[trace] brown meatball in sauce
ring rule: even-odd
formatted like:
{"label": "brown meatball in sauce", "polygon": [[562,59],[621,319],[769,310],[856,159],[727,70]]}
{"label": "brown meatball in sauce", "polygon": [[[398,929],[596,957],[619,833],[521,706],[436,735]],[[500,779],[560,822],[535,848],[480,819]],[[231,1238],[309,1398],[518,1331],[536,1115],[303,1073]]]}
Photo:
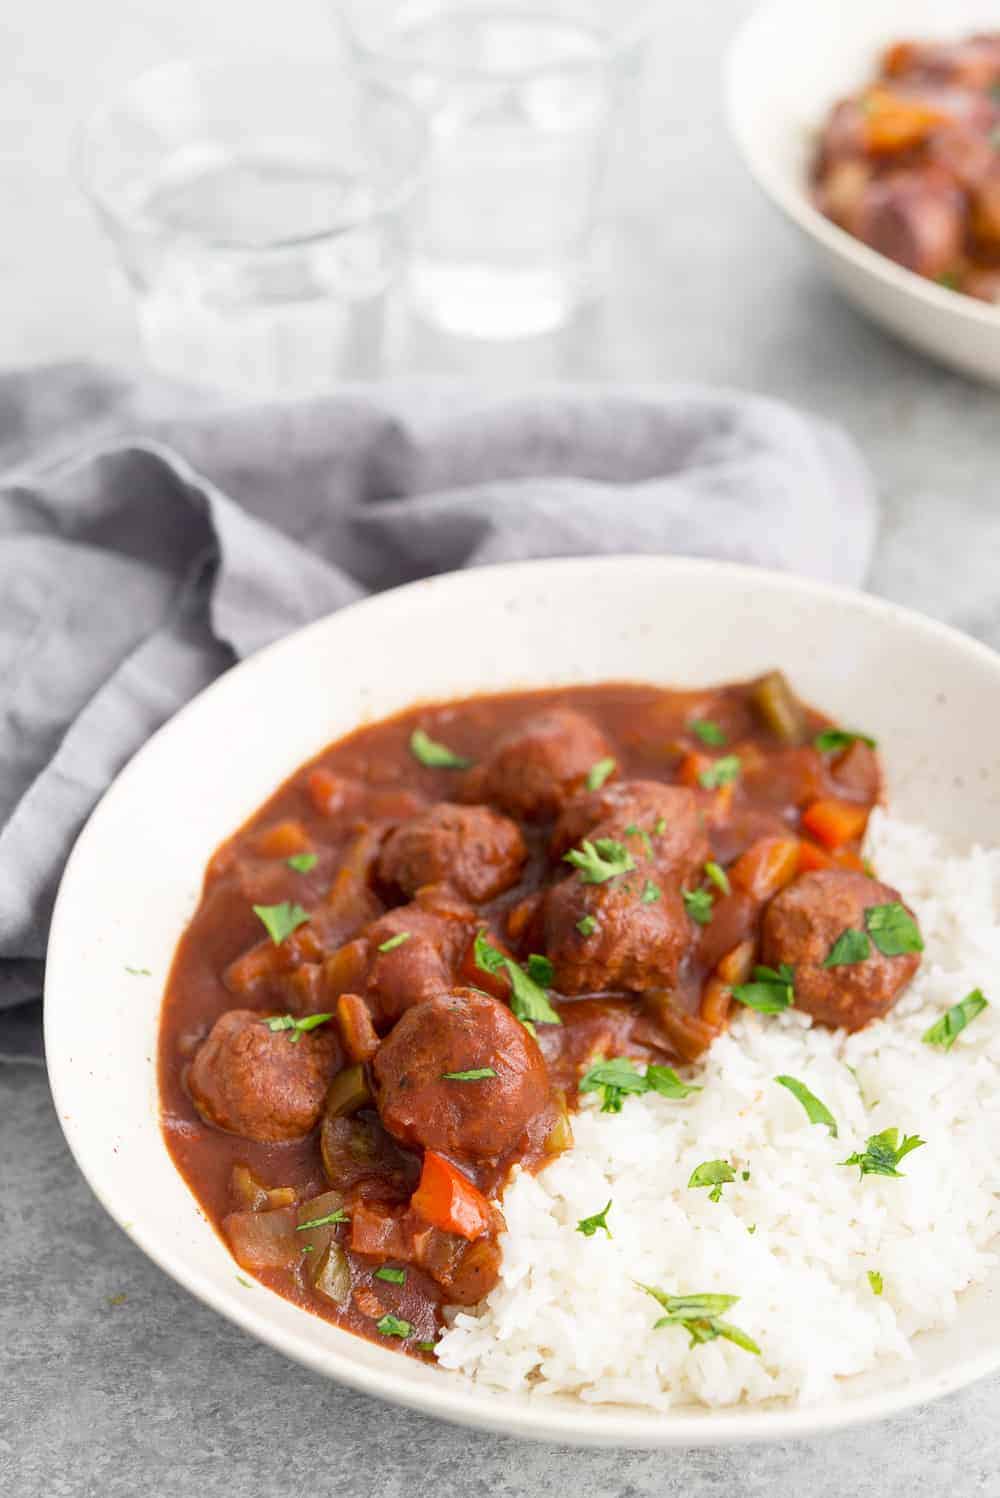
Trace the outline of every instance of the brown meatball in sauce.
{"label": "brown meatball in sauce", "polygon": [[387,838],[378,862],[378,877],[383,884],[413,896],[421,886],[445,882],[465,898],[477,903],[492,899],[516,883],[528,853],[517,824],[487,807],[439,803],[398,826]]}
{"label": "brown meatball in sauce", "polygon": [[247,1010],[232,1010],[220,1016],[193,1059],[188,1074],[188,1090],[203,1120],[228,1132],[261,1142],[279,1142],[303,1138],[319,1121],[329,1082],[340,1064],[340,1049],[335,1033],[325,1025],[309,1032],[270,1031],[263,1015]]}
{"label": "brown meatball in sauce", "polygon": [[[532,1118],[548,1104],[548,1074],[537,1042],[504,1004],[476,990],[456,989],[436,996],[408,1010],[378,1050],[373,1066],[377,1105],[384,1126],[401,1142],[472,1160],[495,1158],[513,1147]],[[494,1075],[465,1080],[448,1075],[486,1069]]]}
{"label": "brown meatball in sauce", "polygon": [[834,944],[846,930],[865,931],[865,913],[874,906],[901,903],[899,893],[891,887],[856,871],[822,870],[802,875],[772,900],[765,913],[762,936],[762,962],[774,968],[785,962],[794,970],[795,1005],[829,1028],[859,1029],[890,1010],[919,968],[919,952],[886,957],[870,939],[870,954],[861,962],[824,968]]}
{"label": "brown meatball in sauce", "polygon": [[540,822],[554,819],[571,798],[584,788],[589,773],[601,760],[613,758],[609,742],[592,721],[572,709],[557,707],[527,720],[501,737],[488,758],[468,772],[461,788],[461,799],[466,802],[485,801],[521,821]]}

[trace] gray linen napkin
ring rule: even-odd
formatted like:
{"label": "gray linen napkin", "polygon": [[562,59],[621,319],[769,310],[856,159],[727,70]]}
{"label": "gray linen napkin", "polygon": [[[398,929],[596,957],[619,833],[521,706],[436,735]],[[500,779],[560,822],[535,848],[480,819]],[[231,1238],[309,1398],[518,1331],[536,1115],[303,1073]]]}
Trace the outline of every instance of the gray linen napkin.
{"label": "gray linen napkin", "polygon": [[620,552],[668,552],[751,561],[857,585],[863,580],[873,545],[877,514],[869,473],[843,432],[772,400],[705,389],[548,388],[513,394],[444,382],[347,388],[319,402],[247,410],[150,378],[135,383],[111,372],[75,365],[0,376],[0,1008],[0,1056],[41,1056],[36,1010],[19,1009],[39,994],[49,917],[65,857],[89,812],[113,776],[159,725],[232,662],[305,623],[367,594],[429,573],[524,557]]}

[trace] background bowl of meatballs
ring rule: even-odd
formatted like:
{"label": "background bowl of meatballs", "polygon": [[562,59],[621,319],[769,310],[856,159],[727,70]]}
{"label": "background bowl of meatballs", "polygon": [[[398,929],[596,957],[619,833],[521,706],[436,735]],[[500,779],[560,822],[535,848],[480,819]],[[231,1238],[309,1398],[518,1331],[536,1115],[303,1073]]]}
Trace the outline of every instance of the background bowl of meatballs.
{"label": "background bowl of meatballs", "polygon": [[806,234],[835,284],[858,308],[907,341],[962,371],[1000,382],[1000,11],[985,0],[847,0],[804,6],[796,0],[770,0],[753,13],[731,45],[726,68],[727,112],[735,140],[758,186]]}

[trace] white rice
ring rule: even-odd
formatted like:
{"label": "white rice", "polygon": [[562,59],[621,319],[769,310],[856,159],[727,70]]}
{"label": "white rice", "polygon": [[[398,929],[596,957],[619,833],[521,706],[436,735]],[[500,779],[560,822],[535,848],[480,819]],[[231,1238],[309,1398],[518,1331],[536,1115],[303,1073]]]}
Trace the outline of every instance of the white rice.
{"label": "white rice", "polygon": [[[997,1257],[989,1248],[1000,1226],[996,1191],[1000,1104],[1000,851],[949,858],[926,830],[877,812],[868,845],[881,877],[898,887],[919,916],[927,948],[919,975],[889,1018],[852,1037],[820,1029],[794,1010],[783,1016],[740,1015],[689,1078],[705,1090],[679,1102],[653,1095],[626,1098],[621,1114],[601,1114],[595,1097],[574,1118],[575,1146],[536,1177],[519,1171],[503,1196],[507,1224],[501,1281],[476,1312],[459,1311],[437,1347],[441,1363],[492,1387],[659,1408],[693,1401],[712,1406],[782,1397],[814,1402],[834,1395],[838,1378],[872,1368],[879,1360],[910,1357],[913,1335],[953,1320],[959,1293],[988,1275]],[[760,1344],[759,1358],[721,1338],[692,1348],[682,1327],[652,1330],[660,1309],[634,1282],[656,1284],[668,1293],[723,1292],[741,1297],[725,1316]],[[866,1176],[839,1163],[875,1133],[893,1126],[927,1141],[902,1162],[903,1179]],[[942,1012],[977,986],[995,1000],[946,1052],[921,1043],[921,1034]],[[726,1185],[718,1204],[686,1185],[695,1165],[718,1157],[750,1168],[750,1179]],[[824,1101],[839,1123],[839,1138],[832,1138],[773,1077],[796,1076]],[[610,1198],[611,1239],[576,1232],[577,1221],[599,1212]],[[875,1296],[867,1271],[881,1273],[885,1292]]]}

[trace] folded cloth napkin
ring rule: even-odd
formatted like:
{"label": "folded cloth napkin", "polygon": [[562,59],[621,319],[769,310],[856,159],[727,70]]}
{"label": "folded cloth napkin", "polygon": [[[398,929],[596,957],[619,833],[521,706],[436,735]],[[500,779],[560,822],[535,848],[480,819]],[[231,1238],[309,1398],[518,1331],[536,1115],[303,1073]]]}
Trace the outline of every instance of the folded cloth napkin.
{"label": "folded cloth napkin", "polygon": [[446,382],[345,388],[330,398],[301,405],[240,410],[152,378],[136,382],[84,365],[0,376],[0,1010],[0,1056],[41,1055],[37,1001],[52,903],[67,853],[94,803],[125,762],[160,724],[230,664],[298,626],[374,591],[442,570],[529,557],[619,552],[667,552],[750,561],[856,585],[865,575],[874,540],[876,508],[869,474],[850,441],[839,430],[772,400],[704,389],[546,388],[513,395]]}

